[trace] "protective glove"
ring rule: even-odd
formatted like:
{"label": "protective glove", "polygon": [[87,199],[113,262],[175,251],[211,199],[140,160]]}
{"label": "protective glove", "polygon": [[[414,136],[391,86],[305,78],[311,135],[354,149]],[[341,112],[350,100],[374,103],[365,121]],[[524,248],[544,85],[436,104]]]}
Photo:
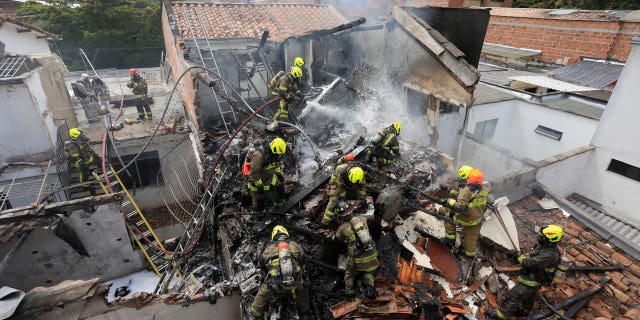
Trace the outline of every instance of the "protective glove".
{"label": "protective glove", "polygon": [[445,184],[440,184],[439,187],[440,190],[447,192],[450,190],[449,186],[448,186]]}
{"label": "protective glove", "polygon": [[361,207],[365,208],[368,207],[368,201],[367,203],[366,199],[362,198],[363,199],[358,200],[358,206]]}
{"label": "protective glove", "polygon": [[350,207],[349,203],[345,201],[340,201],[336,206],[333,211],[334,213],[339,214],[349,209]]}
{"label": "protective glove", "polygon": [[519,251],[515,250],[509,250],[507,253],[507,257],[512,260],[516,263],[520,263],[518,261],[518,257],[521,255]]}
{"label": "protective glove", "polygon": [[447,204],[450,206],[454,206],[456,203],[456,199],[449,198],[447,201]]}

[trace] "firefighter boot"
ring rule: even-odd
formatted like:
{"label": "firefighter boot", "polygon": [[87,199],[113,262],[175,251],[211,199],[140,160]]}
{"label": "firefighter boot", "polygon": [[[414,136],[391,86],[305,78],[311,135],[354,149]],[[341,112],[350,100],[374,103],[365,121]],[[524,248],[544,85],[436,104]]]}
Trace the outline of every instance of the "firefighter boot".
{"label": "firefighter boot", "polygon": [[371,298],[376,298],[376,291],[374,287],[370,285],[367,285],[365,288],[365,296]]}

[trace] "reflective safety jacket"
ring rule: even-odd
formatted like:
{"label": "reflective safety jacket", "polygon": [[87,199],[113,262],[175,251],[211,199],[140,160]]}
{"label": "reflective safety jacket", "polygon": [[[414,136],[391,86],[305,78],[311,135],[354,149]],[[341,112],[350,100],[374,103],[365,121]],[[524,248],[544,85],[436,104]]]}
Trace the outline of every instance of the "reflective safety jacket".
{"label": "reflective safety jacket", "polygon": [[285,100],[290,100],[294,98],[294,96],[301,94],[298,84],[298,80],[293,78],[290,74],[284,74],[284,71],[283,74],[278,73],[272,80],[274,84],[272,88],[272,96],[279,96]]}
{"label": "reflective safety jacket", "polygon": [[486,209],[488,196],[489,196],[488,190],[484,187],[479,190],[472,191],[469,186],[465,186],[459,193],[454,206],[459,209],[466,211],[468,215],[455,214],[453,219],[460,223],[461,226],[466,227],[473,226],[479,224]]}
{"label": "reflective safety jacket", "polygon": [[[363,272],[374,272],[379,266],[378,253],[374,243],[368,247],[364,247],[360,241],[352,224],[349,220],[340,225],[335,234],[335,239],[347,246],[348,263],[354,263],[358,271]],[[367,225],[366,218],[360,215],[354,218],[357,219],[366,226]]]}
{"label": "reflective safety jacket", "polygon": [[555,273],[557,267],[560,262],[560,253],[556,244],[548,243],[543,245],[538,244],[528,258],[523,255],[518,258],[518,261],[522,266],[517,282],[530,287],[537,287],[551,282]]}
{"label": "reflective safety jacket", "polygon": [[366,196],[366,185],[365,179],[360,183],[355,184],[350,182],[348,178],[348,173],[354,164],[346,163],[337,166],[335,171],[332,175],[329,182],[330,188],[330,192],[329,196],[338,196],[344,199],[353,200],[364,199]]}
{"label": "reflective safety jacket", "polygon": [[95,153],[89,144],[89,139],[82,135],[75,140],[70,140],[65,143],[65,149],[69,155],[77,168],[81,165],[91,165],[94,161],[94,155]]}
{"label": "reflective safety jacket", "polygon": [[146,81],[141,77],[137,77],[127,82],[127,87],[132,88],[133,93],[136,99],[137,98],[142,98],[146,96],[148,91],[148,87]]}
{"label": "reflective safety jacket", "polygon": [[263,146],[255,150],[249,151],[246,157],[246,161],[250,163],[250,173],[248,187],[250,191],[269,191],[271,187],[276,185],[280,176],[282,175],[279,160],[269,149]]}
{"label": "reflective safety jacket", "polygon": [[399,151],[399,145],[395,128],[392,126],[381,129],[379,129],[372,138],[370,142],[373,146],[380,147],[386,149],[386,150],[395,154]]}
{"label": "reflective safety jacket", "polygon": [[[278,245],[280,241],[273,241],[263,250],[262,259],[266,264],[269,280],[281,285],[282,278],[280,272],[280,266]],[[291,286],[298,286],[302,284],[302,271],[301,262],[304,261],[304,251],[296,242],[285,240],[289,245],[289,249],[291,253],[294,270],[293,278],[296,280]]]}

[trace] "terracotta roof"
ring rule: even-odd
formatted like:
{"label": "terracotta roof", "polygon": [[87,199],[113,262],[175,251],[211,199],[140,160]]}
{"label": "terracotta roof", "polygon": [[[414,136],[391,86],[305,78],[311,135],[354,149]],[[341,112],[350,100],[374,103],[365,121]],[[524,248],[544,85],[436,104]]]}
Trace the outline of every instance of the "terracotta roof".
{"label": "terracotta roof", "polygon": [[559,246],[563,255],[570,261],[570,265],[583,266],[600,266],[621,263],[624,267],[624,271],[592,272],[568,272],[565,283],[549,289],[546,294],[552,304],[565,299],[585,289],[596,285],[602,277],[612,278],[602,291],[598,292],[588,304],[576,315],[575,319],[617,319],[640,319],[640,309],[635,308],[640,298],[640,267],[635,259],[572,217],[567,217],[561,209],[554,209],[546,210],[542,208],[537,197],[530,196],[509,206],[518,227],[520,244],[521,249],[529,248],[535,243],[536,233],[533,229],[534,226],[540,226],[550,223],[558,224],[563,227],[565,236]]}
{"label": "terracotta roof", "polygon": [[[194,39],[189,29],[190,24],[197,39],[207,38],[212,39],[249,38],[261,38],[263,31],[268,30],[270,34],[270,41],[281,42],[290,37],[301,36],[315,30],[331,29],[349,21],[331,6],[325,5],[291,4],[216,4],[174,3],[172,7],[178,29],[184,39]],[[206,29],[206,36],[199,24],[194,12],[199,16]]]}
{"label": "terracotta roof", "polygon": [[7,22],[27,28],[39,33],[41,33],[46,36],[52,40],[61,40],[60,36],[56,35],[45,30],[39,27],[32,24],[27,23],[20,20],[15,17],[5,14],[0,14],[0,25],[5,22]]}
{"label": "terracotta roof", "polygon": [[616,21],[620,20],[620,17],[626,15],[626,12],[585,10],[569,9],[548,9],[526,8],[511,8],[494,7],[490,9],[491,16],[517,17],[522,18],[547,19],[560,20],[575,20],[598,21]]}

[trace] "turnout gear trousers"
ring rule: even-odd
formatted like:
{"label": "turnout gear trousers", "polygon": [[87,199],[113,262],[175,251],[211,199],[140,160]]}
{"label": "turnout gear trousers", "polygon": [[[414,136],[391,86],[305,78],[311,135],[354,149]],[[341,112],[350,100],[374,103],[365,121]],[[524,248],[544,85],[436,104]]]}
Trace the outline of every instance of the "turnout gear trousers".
{"label": "turnout gear trousers", "polygon": [[290,105],[293,101],[295,97],[301,95],[298,84],[298,80],[293,78],[290,74],[284,74],[284,71],[281,75],[279,72],[270,83],[274,83],[272,90],[272,96],[279,96],[282,98],[279,103],[279,108],[274,116],[274,120],[279,121],[288,121],[289,118],[288,113],[288,109]]}
{"label": "turnout gear trousers", "polygon": [[259,211],[263,209],[263,204],[264,200],[269,200],[276,206],[283,204],[284,190],[282,183],[283,179],[279,162],[277,158],[267,149],[263,147],[258,150],[249,151],[245,162],[250,162],[250,180],[247,185],[252,198],[252,203],[254,210]]}
{"label": "turnout gear trousers", "polygon": [[325,210],[322,220],[323,222],[328,223],[332,221],[335,215],[334,211],[338,203],[341,199],[348,200],[357,200],[366,198],[366,183],[364,179],[361,183],[355,184],[351,183],[348,179],[348,173],[352,166],[350,163],[337,165],[335,172],[331,176],[328,188],[329,201]]}
{"label": "turnout gear trousers", "polygon": [[135,77],[137,78],[131,80],[127,83],[127,87],[132,88],[134,96],[139,119],[143,119],[145,116],[146,111],[146,117],[150,119],[152,118],[152,115],[149,103],[147,97],[148,87],[146,81],[140,77]]}
{"label": "turnout gear trousers", "polygon": [[[347,268],[344,275],[345,289],[346,294],[355,294],[355,285],[358,275],[360,275],[364,286],[374,286],[375,274],[379,266],[378,253],[374,243],[372,248],[363,248],[351,223],[348,220],[340,225],[334,237],[340,242],[347,246]],[[356,216],[357,219],[362,219],[366,225],[366,219],[362,216]]]}
{"label": "turnout gear trousers", "polygon": [[524,256],[519,256],[518,261],[522,266],[516,285],[509,291],[496,313],[502,319],[508,319],[513,315],[528,315],[531,311],[536,298],[536,293],[542,285],[551,282],[555,273],[556,268],[560,262],[560,253],[556,244],[547,243],[543,245],[538,245],[533,251],[528,258]]}
{"label": "turnout gear trousers", "polygon": [[483,215],[486,209],[488,194],[488,190],[483,187],[480,190],[472,191],[469,186],[465,186],[459,193],[454,205],[457,209],[464,210],[468,215],[464,215],[459,213],[455,213],[453,219],[461,225],[463,236],[462,241],[465,255],[469,257],[474,257],[477,252],[479,234]]}
{"label": "turnout gear trousers", "polygon": [[297,309],[301,313],[306,313],[310,306],[308,289],[303,280],[302,269],[299,262],[304,261],[304,253],[302,249],[296,242],[288,241],[289,247],[296,272],[294,277],[296,281],[290,284],[283,284],[279,273],[279,266],[278,243],[281,241],[273,241],[264,250],[262,256],[262,260],[266,263],[268,271],[267,278],[264,284],[261,285],[251,306],[250,313],[255,317],[262,317],[269,303],[276,298],[290,297],[295,301]]}

